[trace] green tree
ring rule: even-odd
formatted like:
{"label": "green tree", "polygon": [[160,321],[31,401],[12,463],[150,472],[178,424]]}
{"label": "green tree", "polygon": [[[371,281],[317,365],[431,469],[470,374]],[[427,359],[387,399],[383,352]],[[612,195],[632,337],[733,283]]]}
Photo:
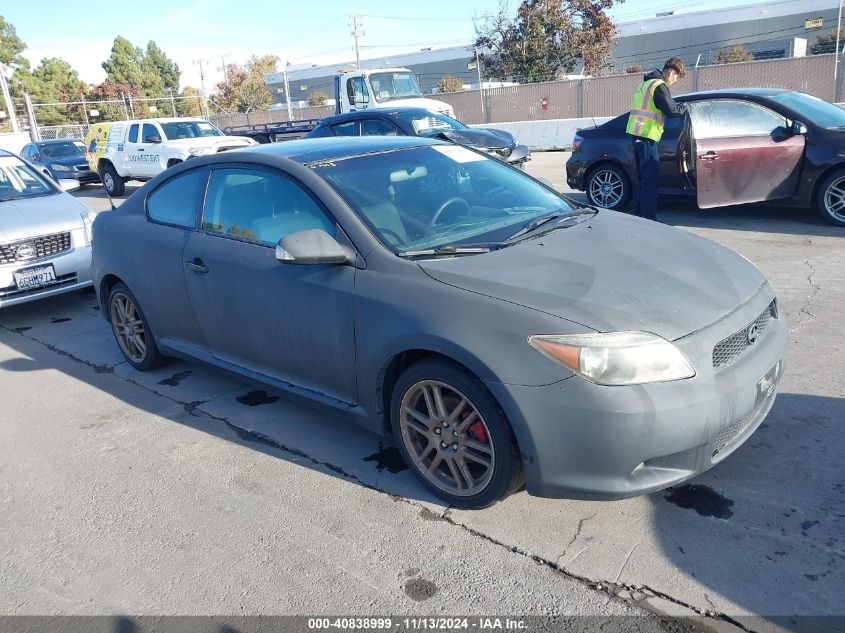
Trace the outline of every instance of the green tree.
{"label": "green tree", "polygon": [[[77,71],[65,60],[58,58],[44,58],[32,72],[22,69],[16,71],[14,85],[17,91],[28,93],[34,103],[51,103],[81,100],[88,86],[79,78]],[[40,124],[50,125],[74,122],[77,123],[84,122],[84,113],[81,105],[70,105],[68,106],[49,106],[37,108],[36,116]]]}
{"label": "green tree", "polygon": [[180,116],[186,116],[199,117],[203,115],[202,95],[200,89],[192,86],[186,86],[180,94],[180,98],[177,102],[177,111]]}
{"label": "green tree", "polygon": [[616,34],[616,27],[607,12],[614,4],[625,0],[522,0],[517,9],[516,16],[512,18],[506,5],[502,4],[497,13],[484,15],[476,25],[476,46],[484,53],[480,55],[485,76],[497,79],[513,79],[522,83],[553,80],[573,71],[580,60],[589,74],[599,74],[610,66],[611,50]]}
{"label": "green tree", "polygon": [[16,64],[23,67],[28,67],[29,63],[21,54],[27,47],[17,34],[15,27],[0,15],[0,62],[7,64]]}
{"label": "green tree", "polygon": [[144,51],[119,35],[114,41],[109,58],[101,65],[106,72],[107,79],[119,84],[124,84],[137,87],[142,95],[151,95],[160,96],[165,93],[164,84],[153,63],[148,62],[145,58]]}
{"label": "green tree", "polygon": [[171,89],[174,94],[178,94],[181,71],[178,65],[172,60],[159,48],[155,42],[151,40],[147,45],[146,53],[144,57],[144,63],[148,70],[156,74],[161,81],[166,91]]}
{"label": "green tree", "polygon": [[[832,53],[836,50],[836,41],[837,37],[836,30],[833,31],[817,36],[815,43],[811,47],[811,53],[815,55],[817,54]],[[839,38],[840,40],[839,51],[841,52],[845,46],[845,27],[840,32]]]}
{"label": "green tree", "polygon": [[754,61],[754,57],[753,54],[741,45],[736,45],[729,48],[721,50],[714,59],[714,64],[729,64],[734,63]]}
{"label": "green tree", "polygon": [[438,92],[445,93],[460,92],[464,89],[462,80],[453,76],[447,76],[449,75],[441,77],[437,84]]}
{"label": "green tree", "polygon": [[327,100],[327,96],[324,92],[320,91],[315,91],[310,94],[308,100],[309,106],[321,106],[326,105]]}
{"label": "green tree", "polygon": [[276,72],[279,58],[274,55],[252,56],[245,65],[227,64],[225,80],[217,84],[218,94],[215,100],[220,107],[229,112],[248,112],[268,109],[272,102],[272,98],[268,88],[264,81],[264,75]]}

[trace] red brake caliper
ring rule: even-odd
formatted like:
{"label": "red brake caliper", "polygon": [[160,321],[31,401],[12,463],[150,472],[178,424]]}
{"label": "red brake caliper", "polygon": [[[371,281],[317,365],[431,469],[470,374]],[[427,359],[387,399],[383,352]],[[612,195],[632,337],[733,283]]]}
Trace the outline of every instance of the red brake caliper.
{"label": "red brake caliper", "polygon": [[[486,429],[483,423],[480,420],[470,425],[466,432],[472,437],[483,444],[487,444],[489,441]],[[465,419],[469,416],[469,412],[462,417]]]}

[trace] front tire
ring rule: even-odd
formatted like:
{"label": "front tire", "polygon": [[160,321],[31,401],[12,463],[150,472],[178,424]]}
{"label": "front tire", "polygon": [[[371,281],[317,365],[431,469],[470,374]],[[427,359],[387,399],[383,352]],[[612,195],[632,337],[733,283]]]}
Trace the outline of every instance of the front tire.
{"label": "front tire", "polygon": [[103,173],[102,178],[104,187],[110,196],[119,196],[123,194],[125,190],[125,180],[119,175],[114,167],[111,163],[106,163],[102,169]]}
{"label": "front tire", "polygon": [[392,429],[401,453],[409,468],[429,489],[455,507],[469,509],[480,509],[491,505],[516,491],[522,483],[522,462],[515,438],[506,417],[497,403],[479,380],[461,368],[441,360],[422,360],[405,370],[398,380],[392,393],[390,411]]}
{"label": "front tire", "polygon": [[845,226],[845,169],[839,169],[825,178],[820,187],[816,203],[816,207],[821,216],[829,223],[840,226]]}
{"label": "front tire", "polygon": [[608,164],[604,164],[593,169],[588,176],[585,189],[588,201],[591,206],[618,211],[623,209],[628,203],[631,197],[631,184],[629,178],[621,168]]}
{"label": "front tire", "polygon": [[109,319],[117,344],[126,360],[131,366],[140,371],[148,371],[162,364],[165,358],[158,349],[148,323],[136,299],[124,283],[116,283],[109,293]]}

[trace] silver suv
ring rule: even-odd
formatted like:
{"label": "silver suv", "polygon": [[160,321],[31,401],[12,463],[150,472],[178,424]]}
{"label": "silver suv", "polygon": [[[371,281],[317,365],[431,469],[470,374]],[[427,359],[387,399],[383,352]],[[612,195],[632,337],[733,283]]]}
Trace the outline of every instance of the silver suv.
{"label": "silver suv", "polygon": [[86,287],[92,286],[91,267],[91,227],[96,213],[14,154],[0,150],[0,308]]}

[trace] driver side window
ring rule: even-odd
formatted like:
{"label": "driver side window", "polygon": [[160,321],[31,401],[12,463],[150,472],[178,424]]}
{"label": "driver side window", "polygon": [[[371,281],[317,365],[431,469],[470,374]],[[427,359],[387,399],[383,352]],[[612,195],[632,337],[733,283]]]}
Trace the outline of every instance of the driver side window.
{"label": "driver side window", "polygon": [[734,100],[707,100],[692,104],[690,111],[694,134],[697,139],[738,137],[771,135],[776,129],[786,127],[787,123],[785,118],[769,109],[750,102]]}

